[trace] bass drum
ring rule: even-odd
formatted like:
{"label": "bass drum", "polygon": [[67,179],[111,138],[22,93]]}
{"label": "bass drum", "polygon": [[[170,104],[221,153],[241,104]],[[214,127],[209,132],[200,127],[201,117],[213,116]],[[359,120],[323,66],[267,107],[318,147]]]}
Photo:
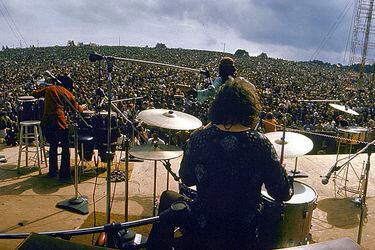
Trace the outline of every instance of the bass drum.
{"label": "bass drum", "polygon": [[293,185],[294,187],[294,194],[290,200],[286,202],[276,202],[267,192],[263,187],[262,190],[262,200],[264,205],[262,218],[260,221],[260,236],[261,242],[265,244],[267,249],[281,248],[302,245],[306,244],[310,238],[310,233],[312,214],[317,205],[317,194],[313,188],[303,183],[295,181]]}

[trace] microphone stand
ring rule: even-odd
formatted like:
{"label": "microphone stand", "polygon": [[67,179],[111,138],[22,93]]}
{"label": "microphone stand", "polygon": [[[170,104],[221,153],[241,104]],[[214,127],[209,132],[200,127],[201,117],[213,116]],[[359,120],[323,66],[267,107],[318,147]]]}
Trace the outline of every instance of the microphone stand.
{"label": "microphone stand", "polygon": [[[56,207],[69,210],[75,212],[83,214],[87,214],[89,212],[88,207],[88,200],[87,196],[80,196],[78,193],[78,165],[77,161],[78,155],[78,142],[77,127],[77,123],[78,117],[84,122],[86,126],[91,127],[85,120],[80,113],[74,106],[66,96],[60,91],[58,87],[56,88],[60,96],[62,96],[65,102],[69,105],[72,110],[74,114],[74,121],[73,126],[74,132],[75,164],[75,168],[74,166],[75,172],[74,180],[75,192],[75,197],[56,203]],[[49,75],[57,81],[60,85],[62,84],[53,74],[48,71],[46,71]]]}
{"label": "microphone stand", "polygon": [[[107,108],[108,112],[107,135],[107,173],[106,180],[107,184],[106,201],[106,223],[110,223],[110,219],[111,185],[111,157],[113,153],[111,150],[111,130],[112,126],[111,121],[111,112],[112,108],[114,109],[130,123],[134,127],[133,123],[127,118],[125,114],[118,109],[116,105],[112,101],[112,75],[111,75],[113,68],[113,57],[102,57],[106,62],[107,67],[106,68],[107,77],[108,85],[107,87],[108,91],[107,96],[104,95],[104,99],[108,102]],[[126,138],[124,143],[125,147],[125,158],[126,156],[125,165],[125,221],[128,222],[128,201],[129,171],[129,153],[130,143],[128,138]],[[132,241],[135,237],[135,232],[127,228],[121,229],[121,239],[123,243]],[[111,244],[110,239],[106,244]]]}
{"label": "microphone stand", "polygon": [[[110,145],[111,135],[111,107],[115,107],[112,102],[112,75],[111,75],[113,68],[113,61],[121,61],[142,63],[174,68],[203,74],[207,74],[209,70],[201,70],[185,67],[168,64],[148,61],[142,60],[125,58],[109,56],[104,56],[94,52],[89,54],[89,61],[94,62],[104,60],[107,66],[106,71],[107,75],[108,87],[107,102],[108,100],[108,113],[109,119],[107,129],[108,127],[107,150],[107,157],[112,154]],[[111,189],[111,162],[109,159],[107,162],[107,190],[106,203],[106,222],[110,224],[110,207],[111,195],[110,197]],[[125,166],[129,163],[127,158]],[[128,196],[127,190],[125,195]],[[126,200],[126,205],[127,203],[127,197]]]}

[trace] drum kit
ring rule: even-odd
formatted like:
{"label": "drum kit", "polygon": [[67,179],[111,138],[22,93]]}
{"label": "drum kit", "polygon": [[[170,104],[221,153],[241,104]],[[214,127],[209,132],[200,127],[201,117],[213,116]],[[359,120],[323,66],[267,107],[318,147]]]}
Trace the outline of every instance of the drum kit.
{"label": "drum kit", "polygon": [[[317,205],[317,194],[313,188],[301,182],[294,181],[294,194],[290,200],[285,202],[277,202],[268,194],[264,187],[262,187],[262,200],[264,205],[263,216],[260,225],[260,234],[262,238],[262,242],[266,242],[269,248],[275,248],[295,246],[306,244],[310,239],[309,231],[311,226],[312,214]],[[301,134],[290,132],[277,131],[264,134],[274,147],[279,158],[295,158],[295,168],[289,173],[295,178],[299,178],[308,177],[297,170],[297,161],[298,157],[305,155],[313,149],[313,143],[311,139]]]}
{"label": "drum kit", "polygon": [[[262,226],[264,233],[265,240],[274,247],[279,247],[292,246],[304,244],[309,240],[309,234],[312,216],[312,212],[315,208],[317,204],[317,195],[313,188],[301,182],[295,182],[294,187],[295,193],[291,200],[284,203],[277,202],[270,197],[265,189],[262,189],[263,202],[265,205],[265,214]],[[137,118],[149,125],[172,130],[193,130],[202,126],[201,121],[193,116],[177,111],[162,109],[151,109],[140,112]],[[182,155],[183,151],[177,146],[161,144],[156,140],[150,144],[136,146],[130,149],[130,154],[141,159],[154,161],[154,200],[153,215],[155,215],[156,207],[156,173],[158,161],[167,162]],[[307,137],[298,133],[287,132],[283,141],[281,131],[264,134],[271,141],[279,157],[284,146],[284,158],[297,158],[308,153],[313,147],[313,142]],[[196,191],[180,183],[180,192],[191,198],[195,197]],[[297,169],[297,159],[296,166],[293,175],[298,174]],[[270,226],[275,229],[271,234],[269,230]],[[177,176],[174,180],[178,180]]]}
{"label": "drum kit", "polygon": [[[169,160],[182,156],[183,152],[179,147],[172,145],[164,145],[157,138],[153,138],[150,144],[135,146],[130,150],[130,154],[135,157],[146,160],[150,160],[154,161],[154,174],[153,197],[153,214],[155,217],[156,211],[156,186],[157,164],[158,161],[162,161],[167,170],[167,190],[169,185],[169,177],[170,165]],[[140,120],[151,126],[154,126],[170,130],[195,130],[202,126],[202,122],[197,118],[191,115],[178,111],[163,109],[148,109],[140,112],[137,117]]]}

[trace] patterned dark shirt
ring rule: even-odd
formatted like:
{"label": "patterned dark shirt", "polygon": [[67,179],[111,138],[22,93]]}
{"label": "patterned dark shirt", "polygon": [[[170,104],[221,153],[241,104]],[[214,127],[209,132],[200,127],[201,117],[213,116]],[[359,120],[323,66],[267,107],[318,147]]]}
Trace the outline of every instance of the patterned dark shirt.
{"label": "patterned dark shirt", "polygon": [[284,167],[282,168],[272,145],[266,137],[256,131],[250,130],[239,132],[231,132],[223,131],[215,126],[198,131],[192,135],[186,146],[179,173],[184,183],[189,186],[196,185],[198,196],[197,222],[202,230],[208,234],[216,235],[239,235],[244,234],[248,235],[254,233],[253,226],[258,210],[261,199],[261,188],[264,183],[268,192],[275,200],[284,201],[290,199],[292,192]]}

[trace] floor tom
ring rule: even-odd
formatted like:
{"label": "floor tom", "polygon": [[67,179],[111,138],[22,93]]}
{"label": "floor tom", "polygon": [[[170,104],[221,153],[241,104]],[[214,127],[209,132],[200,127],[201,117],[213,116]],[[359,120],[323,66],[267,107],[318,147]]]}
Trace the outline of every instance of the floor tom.
{"label": "floor tom", "polygon": [[317,194],[313,188],[303,183],[295,181],[294,184],[294,194],[290,200],[286,202],[276,202],[267,192],[263,187],[262,190],[262,198],[264,207],[263,212],[263,216],[260,227],[260,235],[262,242],[269,244],[268,248],[281,248],[301,245],[306,244],[310,236],[309,232],[311,226],[312,214],[317,205]]}

